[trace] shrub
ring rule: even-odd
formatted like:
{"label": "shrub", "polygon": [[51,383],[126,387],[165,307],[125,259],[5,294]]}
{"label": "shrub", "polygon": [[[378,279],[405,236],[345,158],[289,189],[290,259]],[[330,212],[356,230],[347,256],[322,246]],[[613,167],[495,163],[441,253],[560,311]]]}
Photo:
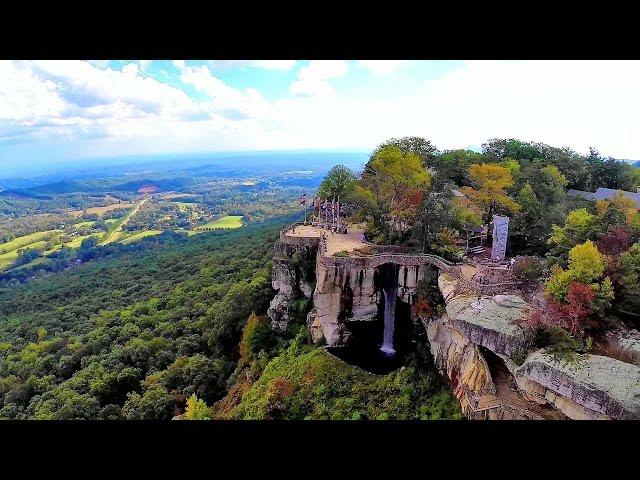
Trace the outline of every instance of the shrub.
{"label": "shrub", "polygon": [[195,394],[192,394],[187,401],[187,407],[185,411],[184,418],[188,420],[211,420],[211,415],[210,410],[204,401],[197,398]]}
{"label": "shrub", "polygon": [[592,341],[590,337],[583,339],[576,338],[563,328],[556,326],[552,326],[547,330],[546,335],[549,353],[558,361],[563,361],[572,364],[579,362],[579,354],[587,353],[592,348]]}
{"label": "shrub", "polygon": [[531,256],[523,256],[516,259],[512,269],[512,273],[516,278],[522,284],[524,288],[532,288],[541,278],[545,271],[545,262],[541,259]]}
{"label": "shrub", "polygon": [[332,255],[335,257],[347,257],[349,256],[349,252],[347,250],[344,250],[336,252]]}
{"label": "shrub", "polygon": [[371,246],[368,245],[366,246],[355,249],[356,252],[361,254],[364,255],[370,255],[374,254],[374,248]]}
{"label": "shrub", "polygon": [[272,354],[279,344],[279,338],[277,334],[271,327],[266,317],[256,315],[253,312],[249,317],[245,326],[240,344],[240,355],[243,360],[249,360],[253,359],[258,355],[260,351],[264,351],[268,354]]}

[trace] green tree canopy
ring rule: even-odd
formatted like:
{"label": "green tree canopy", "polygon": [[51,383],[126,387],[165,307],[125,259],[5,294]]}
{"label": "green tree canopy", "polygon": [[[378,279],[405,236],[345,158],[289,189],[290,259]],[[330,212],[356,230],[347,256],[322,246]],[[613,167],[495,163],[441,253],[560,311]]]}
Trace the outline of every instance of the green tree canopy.
{"label": "green tree canopy", "polygon": [[318,196],[321,198],[332,199],[336,199],[340,198],[341,201],[350,201],[353,197],[355,185],[357,181],[357,177],[354,172],[347,167],[342,165],[335,165],[327,174],[322,181],[318,189]]}

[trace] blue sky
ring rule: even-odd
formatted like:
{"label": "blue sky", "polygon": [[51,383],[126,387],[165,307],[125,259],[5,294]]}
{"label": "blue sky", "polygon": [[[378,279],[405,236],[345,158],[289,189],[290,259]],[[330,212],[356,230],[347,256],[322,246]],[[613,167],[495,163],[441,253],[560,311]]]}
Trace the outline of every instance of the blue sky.
{"label": "blue sky", "polygon": [[476,147],[491,138],[517,138],[570,147],[584,153],[593,145],[603,154],[621,158],[639,159],[640,61],[341,61],[278,60],[264,61],[150,61],[117,60],[111,61],[0,61],[0,167],[125,155],[195,152],[305,149],[341,149],[369,151],[392,136],[418,135],[429,139],[440,149]]}

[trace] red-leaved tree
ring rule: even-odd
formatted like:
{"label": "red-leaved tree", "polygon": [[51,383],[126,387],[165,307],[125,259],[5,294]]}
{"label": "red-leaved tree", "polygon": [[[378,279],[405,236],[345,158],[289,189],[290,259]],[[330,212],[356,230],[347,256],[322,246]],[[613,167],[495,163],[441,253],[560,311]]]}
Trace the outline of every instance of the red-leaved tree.
{"label": "red-leaved tree", "polygon": [[605,255],[616,256],[629,248],[633,242],[633,239],[631,234],[627,228],[621,225],[615,225],[597,241],[597,246],[598,250]]}
{"label": "red-leaved tree", "polygon": [[590,318],[593,313],[591,306],[595,298],[595,292],[591,286],[578,282],[573,282],[569,285],[566,302],[560,302],[552,298],[548,299],[544,307],[538,307],[532,308],[528,315],[524,319],[524,323],[534,327],[545,326],[558,326],[567,330],[573,335],[582,334],[584,330],[589,324]]}

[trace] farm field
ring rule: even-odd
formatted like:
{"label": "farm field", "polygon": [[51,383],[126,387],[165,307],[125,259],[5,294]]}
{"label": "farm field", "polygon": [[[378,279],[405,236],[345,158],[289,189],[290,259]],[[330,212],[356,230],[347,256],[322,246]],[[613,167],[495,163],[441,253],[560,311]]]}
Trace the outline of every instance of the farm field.
{"label": "farm field", "polygon": [[82,215],[85,211],[88,214],[93,214],[102,215],[107,212],[114,210],[121,209],[131,208],[136,204],[129,202],[124,202],[106,206],[96,207],[91,207],[84,210],[77,210],[70,212],[73,216],[78,217]]}
{"label": "farm field", "polygon": [[49,230],[47,231],[42,231],[19,237],[7,242],[0,244],[0,255],[5,254],[9,252],[15,251],[22,248],[28,247],[35,243],[45,239],[50,236],[58,230]]}
{"label": "farm field", "polygon": [[72,240],[63,244],[61,243],[57,245],[53,248],[44,252],[43,251],[43,255],[48,255],[63,248],[63,246],[69,248],[79,248],[83,240],[92,236],[93,235],[85,235],[83,236],[77,236]]}
{"label": "farm field", "polygon": [[242,227],[244,224],[242,220],[244,216],[226,216],[198,227],[196,227],[196,230],[218,229],[233,229]]}
{"label": "farm field", "polygon": [[39,257],[26,264],[15,267],[9,270],[10,271],[16,271],[27,268],[35,266],[44,264],[51,261],[50,260],[50,259],[46,257]]}
{"label": "farm field", "polygon": [[149,236],[158,235],[164,232],[161,230],[145,230],[147,231],[142,231],[134,234],[118,242],[127,245],[133,243],[142,239]]}
{"label": "farm field", "polygon": [[[0,270],[2,270],[10,268],[18,257],[18,250],[25,247],[20,248],[16,249],[0,255]],[[31,243],[27,246],[31,249],[45,248],[46,241],[42,240]]]}

